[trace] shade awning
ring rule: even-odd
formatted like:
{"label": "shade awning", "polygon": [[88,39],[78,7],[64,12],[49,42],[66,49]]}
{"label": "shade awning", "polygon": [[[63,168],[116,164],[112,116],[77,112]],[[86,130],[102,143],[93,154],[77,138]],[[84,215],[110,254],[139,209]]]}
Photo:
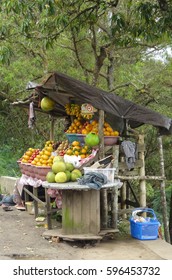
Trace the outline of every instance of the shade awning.
{"label": "shade awning", "polygon": [[125,119],[127,121],[131,128],[135,128],[141,126],[139,125],[148,124],[158,128],[161,135],[162,134],[172,134],[172,119],[165,116],[146,107],[136,104],[133,102],[125,99],[113,93],[110,93],[96,87],[91,86],[87,83],[83,82],[59,72],[52,72],[48,77],[42,84],[35,85],[35,89],[36,93],[40,96],[48,96],[56,102],[56,108],[50,113],[59,116],[65,116],[66,114],[64,106],[71,101],[77,103],[77,104],[88,103],[92,104],[95,108],[100,109],[104,111],[108,120],[112,125],[113,121],[118,126],[122,127]]}

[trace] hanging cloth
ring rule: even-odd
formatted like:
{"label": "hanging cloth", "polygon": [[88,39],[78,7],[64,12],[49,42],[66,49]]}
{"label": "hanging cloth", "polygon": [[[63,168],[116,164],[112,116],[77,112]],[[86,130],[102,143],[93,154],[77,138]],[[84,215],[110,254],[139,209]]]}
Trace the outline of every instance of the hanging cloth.
{"label": "hanging cloth", "polygon": [[131,141],[124,140],[121,144],[122,147],[125,155],[125,159],[128,169],[131,170],[133,169],[135,164],[136,158],[136,143],[135,143]]}
{"label": "hanging cloth", "polygon": [[33,128],[35,121],[34,105],[34,104],[32,101],[29,105],[29,112],[28,127],[32,129],[33,129]]}

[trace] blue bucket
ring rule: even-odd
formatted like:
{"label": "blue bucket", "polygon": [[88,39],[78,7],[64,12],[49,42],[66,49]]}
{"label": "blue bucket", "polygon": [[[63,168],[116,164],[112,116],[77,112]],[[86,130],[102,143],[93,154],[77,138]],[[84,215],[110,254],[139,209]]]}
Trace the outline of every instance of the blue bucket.
{"label": "blue bucket", "polygon": [[[153,209],[149,208],[136,208],[132,211],[132,215],[130,219],[130,228],[131,236],[134,238],[141,240],[154,240],[158,238],[158,231],[160,224],[156,217],[155,213],[154,213]],[[145,213],[144,212],[151,214],[151,217],[147,217],[143,219],[144,221],[142,222],[137,219],[136,218],[137,214],[141,213]]]}

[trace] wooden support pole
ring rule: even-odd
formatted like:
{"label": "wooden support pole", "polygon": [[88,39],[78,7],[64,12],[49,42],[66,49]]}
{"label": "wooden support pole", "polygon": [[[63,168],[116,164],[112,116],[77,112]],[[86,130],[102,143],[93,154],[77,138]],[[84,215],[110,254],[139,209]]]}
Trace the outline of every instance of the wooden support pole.
{"label": "wooden support pole", "polygon": [[[167,212],[166,191],[165,193],[165,180],[162,180],[160,184],[161,201],[162,209],[163,220],[164,228],[164,233],[166,242],[170,243],[170,237],[168,225]],[[159,136],[158,139],[159,148],[160,158],[160,168],[161,176],[165,177],[164,160],[163,149],[162,136]]]}
{"label": "wooden support pole", "polygon": [[100,141],[99,146],[99,150],[98,155],[99,153],[99,159],[105,158],[103,157],[105,156],[104,149],[104,130],[103,132],[104,124],[104,112],[103,110],[99,110],[99,119],[98,130],[98,134]]}
{"label": "wooden support pole", "polygon": [[[108,225],[108,212],[107,195],[107,191],[106,189],[102,189],[101,191],[100,189],[100,207],[101,223],[101,227],[104,229],[106,229]],[[104,149],[104,130],[103,132],[104,124],[104,112],[103,110],[99,110],[99,120],[98,133],[100,141],[99,146],[99,153],[98,151],[99,160],[105,157]]]}
{"label": "wooden support pole", "polygon": [[127,180],[153,180],[162,181],[166,178],[162,176],[148,176],[150,175],[140,176],[139,175],[133,176],[129,175],[127,176],[119,175],[115,175],[116,180],[117,179],[125,180],[129,181]]}
{"label": "wooden support pole", "polygon": [[100,189],[100,208],[101,224],[101,229],[107,229],[108,225],[108,211],[107,196],[107,191],[106,189],[102,189],[101,191]]}
{"label": "wooden support pole", "polygon": [[[128,182],[124,181],[122,186],[121,189],[121,209],[126,209],[126,197],[127,199],[126,194],[126,183]],[[126,219],[126,214],[124,213],[122,217],[124,219]]]}
{"label": "wooden support pole", "polygon": [[[112,228],[117,229],[118,213],[118,188],[116,187],[114,188],[113,188],[111,196],[111,218],[112,222],[111,223]],[[119,174],[118,173],[118,169],[119,155],[119,145],[115,145],[113,148],[113,152],[114,158],[113,166],[115,169],[115,175]]]}
{"label": "wooden support pole", "polygon": [[[126,182],[124,179],[123,184],[120,190],[121,202],[121,209],[126,209]],[[124,157],[121,157],[121,162],[125,162],[125,161]],[[123,218],[125,219],[126,218],[126,214],[123,214]]]}
{"label": "wooden support pole", "polygon": [[54,130],[55,120],[53,116],[50,116],[51,120],[50,118],[50,139],[51,141],[54,140]]}
{"label": "wooden support pole", "polygon": [[[141,179],[143,180],[140,180],[140,207],[146,207],[146,183],[145,179]],[[144,166],[140,167],[140,172],[139,172],[140,177],[145,176],[145,164],[144,151],[140,151],[138,154],[139,159],[141,159],[143,163],[143,165]],[[144,135],[139,135],[138,144],[144,145]]]}

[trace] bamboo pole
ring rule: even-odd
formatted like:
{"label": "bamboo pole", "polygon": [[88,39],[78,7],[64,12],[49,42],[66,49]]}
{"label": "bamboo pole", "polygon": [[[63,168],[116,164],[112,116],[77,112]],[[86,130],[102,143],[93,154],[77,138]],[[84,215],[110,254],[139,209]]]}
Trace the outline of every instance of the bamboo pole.
{"label": "bamboo pole", "polygon": [[149,175],[141,176],[138,175],[134,176],[129,176],[115,175],[116,180],[117,179],[126,180],[153,180],[162,181],[166,178],[162,176],[147,176]]}
{"label": "bamboo pole", "polygon": [[[166,191],[165,193],[165,179],[161,181],[160,185],[161,201],[163,215],[164,233],[166,242],[170,243],[170,238],[168,225],[167,212]],[[162,136],[159,136],[158,139],[159,148],[160,160],[160,170],[161,176],[165,177],[164,159],[163,151],[163,147]]]}
{"label": "bamboo pole", "polygon": [[[140,207],[146,207],[146,183],[145,179],[140,179]],[[143,163],[143,165],[144,166],[140,167],[140,171],[139,174],[141,178],[144,178],[145,176],[145,162],[144,151],[142,151],[138,153],[139,159],[141,159]],[[138,144],[144,145],[144,135],[139,135],[138,140]]]}
{"label": "bamboo pole", "polygon": [[170,242],[172,245],[172,188],[171,191],[170,203],[170,207],[169,222],[169,230],[170,238]]}
{"label": "bamboo pole", "polygon": [[[101,223],[101,227],[102,229],[106,229],[108,225],[108,212],[107,195],[107,191],[106,189],[102,189],[101,191],[100,189],[100,207]],[[104,124],[104,112],[103,110],[99,110],[99,120],[98,133],[100,141],[99,146],[99,153],[98,151],[99,160],[103,158],[104,158],[104,134],[103,130]]]}
{"label": "bamboo pole", "polygon": [[98,134],[100,141],[99,146],[99,150],[98,155],[99,153],[99,159],[105,158],[103,157],[105,156],[104,149],[104,130],[103,132],[104,124],[104,112],[103,110],[99,110],[99,119],[98,130]]}
{"label": "bamboo pole", "polygon": [[[126,182],[124,179],[123,184],[120,190],[121,200],[121,209],[126,209]],[[120,161],[122,162],[126,162],[125,161],[124,157],[121,157]],[[123,214],[123,219],[127,218],[126,217],[126,214]]]}
{"label": "bamboo pole", "polygon": [[[111,224],[112,228],[117,229],[118,213],[118,188],[116,187],[114,187],[112,191],[111,198],[111,216],[112,220]],[[118,173],[119,154],[119,145],[115,145],[113,148],[113,152],[114,158],[113,166],[115,169],[115,175],[119,174]]]}

